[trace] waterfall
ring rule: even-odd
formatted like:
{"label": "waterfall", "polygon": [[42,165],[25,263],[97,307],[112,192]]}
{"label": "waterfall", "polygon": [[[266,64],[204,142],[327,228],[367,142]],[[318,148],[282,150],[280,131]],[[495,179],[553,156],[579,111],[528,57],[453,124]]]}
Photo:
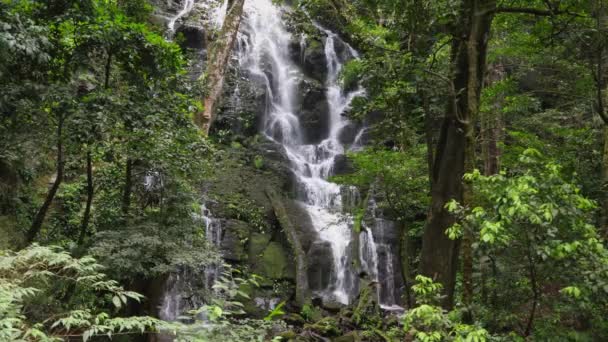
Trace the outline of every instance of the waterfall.
{"label": "waterfall", "polygon": [[[244,8],[244,18],[239,31],[235,56],[241,70],[247,73],[249,80],[265,90],[266,100],[261,125],[262,134],[283,148],[295,178],[297,200],[306,211],[318,236],[317,247],[327,253],[326,261],[332,268],[323,271],[322,287],[313,289],[315,294],[326,300],[349,304],[357,293],[358,287],[357,271],[354,266],[356,257],[360,260],[362,270],[372,279],[379,282],[378,297],[384,308],[391,308],[398,303],[399,284],[395,272],[399,273],[398,261],[394,256],[397,249],[392,244],[382,241],[386,222],[374,216],[376,224],[372,227],[364,226],[359,238],[358,251],[353,249],[353,241],[356,237],[353,231],[353,218],[347,209],[354,206],[353,202],[358,196],[356,189],[339,185],[327,180],[333,175],[337,157],[341,157],[349,150],[361,150],[365,131],[354,132],[348,147],[340,137],[348,128],[350,123],[343,114],[348,110],[354,97],[365,95],[362,87],[348,92],[341,87],[339,77],[344,65],[348,60],[358,58],[358,53],[336,34],[313,22],[315,26],[324,37],[323,48],[326,71],[324,85],[327,108],[327,132],[316,142],[312,143],[308,141],[298,108],[301,92],[299,88],[305,77],[299,65],[304,63],[307,37],[303,35],[293,38],[282,19],[283,8],[274,4],[272,0],[246,0]],[[184,308],[190,308],[184,297],[184,284],[188,275],[177,273],[168,280],[171,285],[166,293],[161,310],[161,318],[176,318]],[[219,7],[219,0],[182,0],[183,9],[169,21],[168,29],[174,31],[176,22],[187,16],[194,6],[207,7],[212,15],[210,22],[220,27],[226,12],[227,0]],[[201,215],[209,241],[219,246],[222,232],[219,223],[203,205]],[[219,265],[210,265],[203,270],[205,287],[210,288],[220,272]],[[289,51],[294,42],[300,47],[300,55],[293,58]],[[240,89],[238,83],[232,96],[239,100]]]}
{"label": "waterfall", "polygon": [[[192,272],[185,269],[181,269],[170,275],[166,282],[165,289],[159,310],[159,318],[169,321],[175,321],[188,310],[198,309],[203,304],[203,300],[199,295],[200,287],[210,290],[221,273],[221,263],[206,265],[201,271],[203,275],[202,284],[196,281],[201,272]],[[208,241],[219,248],[221,242],[222,232],[221,221],[213,216],[205,204],[205,199],[200,208],[200,213],[196,218],[202,222],[205,228],[205,235]]]}
{"label": "waterfall", "polygon": [[167,25],[169,31],[172,36],[175,32],[175,25],[177,21],[191,12],[194,6],[195,2],[195,0],[181,0],[183,1],[182,6],[182,8],[175,16],[171,17]]}
{"label": "waterfall", "polygon": [[[263,129],[263,133],[270,139],[283,146],[290,161],[292,170],[295,174],[299,197],[321,239],[330,245],[333,258],[333,271],[330,277],[332,283],[320,293],[325,299],[337,301],[344,304],[348,304],[353,295],[356,279],[351,264],[352,258],[349,246],[353,240],[352,217],[343,213],[342,206],[341,186],[327,180],[333,173],[334,161],[337,156],[345,153],[345,146],[340,142],[339,135],[348,122],[342,115],[348,108],[353,98],[364,93],[362,89],[346,93],[340,86],[338,80],[339,74],[346,60],[357,57],[355,51],[350,47],[347,57],[337,55],[335,44],[340,38],[335,34],[318,26],[326,36],[324,49],[328,72],[325,83],[329,112],[329,133],[319,144],[304,144],[304,134],[298,115],[295,110],[298,93],[298,85],[302,79],[302,72],[289,57],[291,37],[282,20],[281,8],[274,5],[271,0],[246,1],[245,8],[246,17],[239,40],[239,60],[241,67],[246,69],[252,77],[266,87],[267,98]],[[306,46],[303,38],[299,40],[301,48]]]}
{"label": "waterfall", "polygon": [[395,260],[395,256],[399,256],[397,243],[399,231],[394,222],[378,217],[377,213],[378,209],[374,199],[370,199],[368,209],[371,214],[369,220],[372,226],[370,227],[367,223],[362,222],[362,231],[360,235],[359,255],[362,268],[370,277],[374,281],[378,282],[377,295],[380,304],[383,309],[391,311],[401,311],[404,309],[399,305],[401,292],[404,285],[401,276],[401,272],[398,268],[400,264],[398,260]]}
{"label": "waterfall", "polygon": [[203,11],[211,13],[210,17],[206,19],[211,25],[213,27],[217,29],[221,28],[226,16],[228,5],[228,0],[180,0],[181,4],[181,9],[174,15],[168,18],[167,27],[167,34],[170,39],[172,39],[176,32],[176,23],[189,15],[193,10],[197,6],[203,10]]}

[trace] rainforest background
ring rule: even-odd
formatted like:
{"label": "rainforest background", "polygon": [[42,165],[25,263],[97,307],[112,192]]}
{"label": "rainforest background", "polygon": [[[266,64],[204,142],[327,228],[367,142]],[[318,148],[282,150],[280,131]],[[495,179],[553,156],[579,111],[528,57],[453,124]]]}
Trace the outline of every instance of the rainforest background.
{"label": "rainforest background", "polygon": [[608,341],[608,95],[608,2],[604,0],[180,0],[0,0],[0,341],[100,340],[148,341]]}

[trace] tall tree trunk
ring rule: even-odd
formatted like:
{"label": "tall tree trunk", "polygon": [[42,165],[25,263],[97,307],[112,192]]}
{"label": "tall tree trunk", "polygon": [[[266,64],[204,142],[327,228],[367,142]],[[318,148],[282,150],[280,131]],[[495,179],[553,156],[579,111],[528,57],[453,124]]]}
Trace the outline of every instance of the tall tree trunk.
{"label": "tall tree trunk", "polygon": [[220,98],[223,86],[225,72],[229,63],[229,59],[235,43],[241,20],[245,0],[234,0],[229,2],[229,4],[226,17],[218,37],[211,45],[209,49],[208,64],[206,71],[206,84],[207,94],[203,101],[203,111],[196,114],[195,121],[205,135],[208,135],[212,123],[214,119],[215,104]]}
{"label": "tall tree trunk", "polygon": [[34,240],[40,231],[46,215],[63,180],[64,170],[65,165],[63,149],[63,127],[65,118],[65,114],[61,113],[58,113],[58,120],[56,133],[57,142],[56,173],[56,177],[51,188],[47,194],[45,200],[35,216],[31,226],[26,235],[26,240],[29,244]]}
{"label": "tall tree trunk", "polygon": [[471,191],[463,186],[462,177],[464,173],[472,170],[475,165],[475,131],[474,127],[479,105],[480,92],[484,73],[488,39],[496,1],[488,0],[465,0],[462,4],[460,22],[455,25],[457,31],[453,33],[451,64],[452,68],[451,87],[447,108],[441,130],[433,167],[433,189],[431,193],[431,210],[424,234],[420,266],[422,274],[432,277],[444,286],[444,296],[443,306],[448,309],[452,307],[458,261],[459,241],[454,241],[448,238],[445,232],[455,221],[454,216],[445,209],[445,204],[452,199],[468,204],[472,199]]}
{"label": "tall tree trunk", "polygon": [[597,1],[596,4],[595,14],[597,35],[596,57],[594,74],[596,90],[596,110],[604,125],[603,130],[604,145],[603,152],[601,183],[603,198],[601,198],[602,207],[602,211],[600,223],[600,228],[606,238],[608,235],[608,114],[605,102],[605,93],[607,85],[605,73],[606,55],[606,40],[605,36],[608,31],[608,7],[604,1]]}
{"label": "tall tree trunk", "polygon": [[602,205],[603,213],[602,218],[601,227],[605,237],[608,237],[608,124],[605,124],[603,130],[604,145],[603,152],[602,177],[602,194],[603,192]]}
{"label": "tall tree trunk", "polygon": [[80,233],[78,241],[78,245],[82,245],[86,236],[90,219],[90,215],[94,193],[93,174],[92,165],[92,157],[90,149],[87,152],[86,160],[87,180],[87,197],[85,209],[83,216]]}
{"label": "tall tree trunk", "polygon": [[128,158],[126,162],[125,171],[125,178],[123,191],[122,208],[122,212],[125,219],[128,217],[131,202],[132,186],[132,172],[133,162],[131,158]]}
{"label": "tall tree trunk", "polygon": [[429,99],[428,95],[425,90],[424,90],[419,93],[422,97],[424,114],[425,114],[425,140],[427,147],[427,163],[429,179],[429,188],[432,192],[433,183],[432,179],[432,175],[434,155],[433,132],[433,122],[432,113],[430,107]]}

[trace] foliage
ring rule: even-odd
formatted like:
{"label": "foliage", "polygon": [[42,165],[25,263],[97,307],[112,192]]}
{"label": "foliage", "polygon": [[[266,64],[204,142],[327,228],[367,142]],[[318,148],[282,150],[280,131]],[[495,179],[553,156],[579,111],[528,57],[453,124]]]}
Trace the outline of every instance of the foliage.
{"label": "foliage", "polygon": [[419,275],[416,278],[417,284],[411,287],[415,295],[418,306],[407,311],[403,318],[404,331],[416,341],[426,342],[439,341],[471,341],[480,342],[487,341],[490,337],[488,331],[476,325],[470,325],[462,323],[457,312],[452,312],[448,313],[440,307],[436,306],[439,300],[441,285],[433,282],[430,278]]}
{"label": "foliage", "polygon": [[[402,151],[395,151],[379,149],[368,149],[358,152],[354,152],[348,155],[353,164],[355,171],[352,173],[333,177],[332,180],[345,184],[356,186],[363,192],[370,191],[383,200],[379,205],[394,212],[394,216],[400,220],[410,222],[415,220],[418,216],[423,215],[428,204],[428,197],[425,190],[428,185],[427,171],[424,159],[424,150],[422,146]],[[362,213],[354,213],[360,215]]]}
{"label": "foliage", "polygon": [[[474,185],[477,206],[468,209],[455,202],[448,203],[447,208],[462,217],[462,223],[455,225],[447,231],[451,238],[457,238],[466,228],[476,237],[478,253],[483,257],[489,257],[496,270],[493,282],[494,291],[507,300],[494,303],[505,310],[528,304],[532,306],[528,315],[522,314],[500,323],[497,316],[487,318],[495,324],[517,324],[511,320],[526,320],[531,325],[536,318],[536,306],[540,305],[562,317],[576,314],[578,304],[582,304],[580,296],[584,293],[595,298],[600,308],[608,297],[608,278],[604,266],[608,255],[591,222],[595,203],[584,196],[576,185],[564,178],[559,165],[545,159],[541,153],[533,149],[528,149],[520,156],[518,169],[509,174],[505,172],[491,176],[483,176],[477,171],[464,177]],[[563,296],[557,291],[541,291],[550,286],[560,288]],[[550,320],[547,312],[537,319]],[[568,297],[575,301],[571,304]],[[492,309],[487,314],[492,315]]]}
{"label": "foliage", "polygon": [[[0,339],[7,341],[22,340],[60,341],[67,336],[82,336],[84,342],[93,336],[102,335],[111,336],[116,333],[130,333],[139,334],[162,326],[162,321],[148,317],[110,317],[111,304],[118,310],[130,300],[140,301],[144,296],[134,292],[125,290],[115,281],[109,280],[101,271],[103,267],[91,257],[74,258],[58,247],[44,247],[34,244],[18,252],[0,251],[0,328]],[[44,316],[40,316],[41,305],[44,305]]]}
{"label": "foliage", "polygon": [[[214,296],[210,304],[205,305],[198,309],[188,312],[189,324],[177,323],[171,327],[178,341],[212,341],[220,339],[233,342],[253,342],[264,341],[270,330],[274,327],[281,326],[281,322],[271,322],[273,317],[282,314],[281,309],[284,303],[280,304],[268,315],[268,319],[258,320],[243,318],[243,304],[238,300],[249,299],[248,295],[240,289],[247,285],[259,286],[259,277],[254,275],[246,278],[241,277],[242,273],[229,266],[225,265],[220,276],[213,286]],[[201,320],[202,316],[207,320]]]}

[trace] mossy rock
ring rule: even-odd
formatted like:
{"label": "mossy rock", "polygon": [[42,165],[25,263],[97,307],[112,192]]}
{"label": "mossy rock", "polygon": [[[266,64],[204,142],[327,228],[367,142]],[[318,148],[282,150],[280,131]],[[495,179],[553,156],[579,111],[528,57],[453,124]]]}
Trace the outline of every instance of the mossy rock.
{"label": "mossy rock", "polygon": [[358,331],[352,331],[348,333],[335,339],[334,338],[334,342],[362,342],[363,340]]}
{"label": "mossy rock", "polygon": [[281,333],[277,336],[281,337],[284,340],[294,340],[297,336],[297,335],[293,330],[289,330]]}
{"label": "mossy rock", "polygon": [[249,252],[250,260],[257,260],[263,253],[266,248],[270,242],[271,237],[269,234],[255,233],[251,233],[249,240]]}
{"label": "mossy rock", "polygon": [[299,314],[295,313],[291,313],[287,315],[286,315],[283,319],[286,323],[292,326],[303,326],[306,322],[306,320]]}
{"label": "mossy rock", "polygon": [[381,311],[377,301],[376,288],[378,284],[374,282],[362,288],[360,292],[359,299],[353,312],[352,319],[354,323],[361,327],[376,326],[382,322]]}
{"label": "mossy rock", "polygon": [[224,232],[221,244],[221,249],[224,259],[236,262],[243,262],[247,260],[248,254],[246,251],[245,247],[249,239],[251,227],[245,222],[237,220],[226,220],[223,224]]}
{"label": "mossy rock", "polygon": [[272,241],[266,247],[259,260],[256,268],[262,276],[273,280],[284,279],[295,279],[294,270],[292,266],[293,263],[288,259],[288,255],[284,248],[280,243]]}
{"label": "mossy rock", "polygon": [[339,326],[338,322],[335,317],[331,317],[326,317],[318,321],[313,324],[309,324],[305,325],[305,329],[311,330],[323,336],[331,337],[335,336],[339,336],[343,333]]}

